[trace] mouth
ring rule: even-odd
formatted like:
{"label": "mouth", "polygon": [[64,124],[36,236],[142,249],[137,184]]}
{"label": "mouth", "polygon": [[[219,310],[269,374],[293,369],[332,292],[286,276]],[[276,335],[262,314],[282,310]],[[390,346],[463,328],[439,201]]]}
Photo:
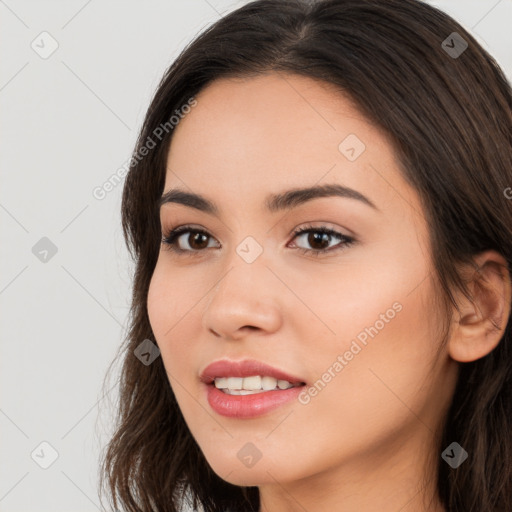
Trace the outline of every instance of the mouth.
{"label": "mouth", "polygon": [[212,409],[220,415],[235,418],[251,418],[268,413],[297,397],[305,385],[305,381],[288,373],[259,361],[252,360],[232,361],[224,359],[208,365],[201,374],[200,379],[206,386],[207,401]]}
{"label": "mouth", "polygon": [[274,377],[266,375],[255,375],[246,377],[216,377],[212,383],[215,387],[226,394],[233,395],[245,395],[261,393],[272,391],[283,390],[304,385],[306,384],[302,382],[297,382],[293,383],[284,379],[278,379]]}

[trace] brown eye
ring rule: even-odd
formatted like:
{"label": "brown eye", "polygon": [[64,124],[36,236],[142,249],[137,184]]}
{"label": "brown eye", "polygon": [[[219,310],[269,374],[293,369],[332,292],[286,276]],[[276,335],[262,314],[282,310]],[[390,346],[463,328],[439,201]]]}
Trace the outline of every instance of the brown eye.
{"label": "brown eye", "polygon": [[[294,239],[302,239],[308,247],[302,247],[298,244],[296,244],[301,252],[306,253],[310,253],[314,255],[319,255],[328,253],[335,250],[344,248],[354,243],[355,239],[338,232],[325,226],[316,227],[308,226],[294,232]],[[338,244],[330,245],[333,240],[338,240]]]}
{"label": "brown eye", "polygon": [[208,236],[202,233],[198,232],[193,233],[191,232],[188,236],[187,241],[190,247],[194,249],[202,249],[207,247],[208,243]]}
{"label": "brown eye", "polygon": [[190,253],[201,252],[202,250],[212,246],[207,244],[209,241],[214,239],[205,231],[184,226],[171,231],[167,236],[162,238],[162,243],[169,249],[178,253]]}
{"label": "brown eye", "polygon": [[331,235],[321,232],[310,232],[307,237],[307,240],[313,249],[319,250],[323,250],[328,248],[331,237]]}

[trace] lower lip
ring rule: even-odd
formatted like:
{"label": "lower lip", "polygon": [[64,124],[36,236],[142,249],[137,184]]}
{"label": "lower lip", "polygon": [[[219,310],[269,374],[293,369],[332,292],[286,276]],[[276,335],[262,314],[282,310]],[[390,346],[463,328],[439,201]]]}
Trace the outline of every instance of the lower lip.
{"label": "lower lip", "polygon": [[235,418],[252,418],[257,417],[274,410],[296,398],[304,388],[304,386],[298,386],[283,390],[275,390],[246,395],[230,395],[223,392],[218,389],[212,384],[206,385],[207,391],[207,399],[209,404],[214,411],[223,416]]}

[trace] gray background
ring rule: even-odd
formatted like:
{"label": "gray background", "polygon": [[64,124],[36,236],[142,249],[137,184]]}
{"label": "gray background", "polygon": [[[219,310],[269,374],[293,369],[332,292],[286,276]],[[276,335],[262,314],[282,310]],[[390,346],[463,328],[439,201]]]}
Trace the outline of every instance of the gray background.
{"label": "gray background", "polygon": [[[99,201],[91,193],[129,159],[145,110],[163,72],[191,38],[226,12],[246,3],[223,0],[159,1],[124,1],[102,0],[44,1],[0,0],[0,104],[2,112],[0,214],[2,231],[0,289],[1,311],[0,512],[99,511],[97,488],[98,456],[111,431],[110,402],[116,400],[115,376],[101,393],[105,372],[123,338],[129,305],[132,267],[122,240],[119,213],[122,182]],[[497,60],[510,78],[512,74],[512,0],[449,0],[432,2],[460,21]],[[52,464],[52,449],[41,442],[49,443],[59,456]],[[53,44],[59,47],[48,57]]]}

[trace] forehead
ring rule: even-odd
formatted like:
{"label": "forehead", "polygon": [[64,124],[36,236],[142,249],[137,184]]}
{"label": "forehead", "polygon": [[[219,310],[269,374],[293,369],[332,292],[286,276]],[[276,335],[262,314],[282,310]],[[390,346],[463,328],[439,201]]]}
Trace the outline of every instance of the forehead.
{"label": "forehead", "polygon": [[271,73],[254,77],[219,79],[207,86],[196,96],[197,104],[180,122],[175,129],[168,156],[165,192],[173,187],[187,188],[206,196],[216,196],[220,202],[241,200],[248,202],[288,188],[335,182],[362,191],[377,204],[399,194],[414,196],[399,173],[393,149],[386,135],[364,117],[348,97],[329,84],[297,75],[278,73]]}
{"label": "forehead", "polygon": [[[171,160],[179,159],[181,152],[194,153],[201,157],[209,153],[214,160],[239,160],[250,157],[254,165],[272,158],[278,163],[311,157],[316,160],[320,154],[339,156],[339,144],[350,132],[373,145],[382,145],[383,136],[368,122],[347,97],[328,84],[305,77],[281,73],[269,73],[264,75],[242,78],[225,78],[214,81],[196,96],[197,105],[179,124],[175,130],[169,156]],[[226,152],[220,156],[217,148],[222,148]]]}

